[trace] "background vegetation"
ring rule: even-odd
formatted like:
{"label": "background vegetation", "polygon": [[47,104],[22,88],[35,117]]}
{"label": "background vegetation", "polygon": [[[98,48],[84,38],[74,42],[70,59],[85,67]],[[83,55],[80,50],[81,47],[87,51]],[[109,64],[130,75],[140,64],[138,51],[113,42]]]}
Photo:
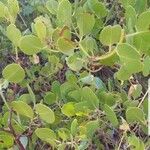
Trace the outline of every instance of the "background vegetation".
{"label": "background vegetation", "polygon": [[150,72],[150,10],[149,11],[150,2],[146,0],[60,0],[0,0],[0,149],[19,150],[50,150],[52,149],[61,150],[142,150],[149,149],[150,141],[148,137],[148,123],[147,119],[148,113],[148,80]]}

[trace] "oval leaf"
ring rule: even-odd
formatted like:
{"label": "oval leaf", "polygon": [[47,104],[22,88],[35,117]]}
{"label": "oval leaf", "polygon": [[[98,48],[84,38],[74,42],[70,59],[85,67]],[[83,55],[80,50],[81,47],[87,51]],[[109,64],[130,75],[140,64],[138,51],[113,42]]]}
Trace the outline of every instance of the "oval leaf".
{"label": "oval leaf", "polygon": [[20,41],[20,48],[25,54],[29,55],[33,55],[39,52],[40,52],[43,47],[43,45],[38,37],[37,37],[33,35],[25,35],[27,36],[23,36]]}
{"label": "oval leaf", "polygon": [[25,102],[21,101],[13,101],[11,104],[12,107],[14,111],[15,111],[19,114],[30,118],[32,119],[34,115],[32,108],[27,104]]}
{"label": "oval leaf", "polygon": [[22,67],[18,64],[12,63],[14,64],[7,65],[3,71],[2,74],[4,78],[10,82],[18,83],[22,81],[25,77],[25,73]]}
{"label": "oval leaf", "polygon": [[119,123],[117,117],[115,113],[111,108],[110,106],[109,108],[109,106],[105,104],[104,106],[104,110],[107,118],[111,123],[114,127],[117,127]]}
{"label": "oval leaf", "polygon": [[129,124],[130,123],[137,122],[141,122],[145,121],[145,117],[144,112],[139,108],[135,107],[131,107],[127,109],[126,114],[126,118]]}
{"label": "oval leaf", "polygon": [[43,104],[37,104],[35,107],[36,112],[37,112],[42,120],[46,122],[52,124],[50,123],[54,123],[55,119],[55,114],[54,113],[50,108]]}

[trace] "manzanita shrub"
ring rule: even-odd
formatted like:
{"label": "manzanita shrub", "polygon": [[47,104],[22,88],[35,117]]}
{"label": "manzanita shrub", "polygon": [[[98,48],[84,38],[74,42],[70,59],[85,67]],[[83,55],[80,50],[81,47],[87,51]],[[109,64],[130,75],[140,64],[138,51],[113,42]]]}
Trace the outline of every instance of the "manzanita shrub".
{"label": "manzanita shrub", "polygon": [[109,150],[114,149],[118,150],[122,149],[141,150],[149,149],[150,142],[148,138],[148,123],[147,119],[148,113],[147,82],[147,78],[150,73],[150,15],[149,2],[146,0],[115,0],[111,1],[101,0],[47,0],[43,1],[35,0],[26,2],[22,0],[0,0],[0,38],[1,42],[0,47],[0,57],[2,67],[0,83],[0,94],[2,103],[0,117],[0,149],[19,150],[41,150],[45,149],[68,150],[84,150],[89,149],[96,150]]}

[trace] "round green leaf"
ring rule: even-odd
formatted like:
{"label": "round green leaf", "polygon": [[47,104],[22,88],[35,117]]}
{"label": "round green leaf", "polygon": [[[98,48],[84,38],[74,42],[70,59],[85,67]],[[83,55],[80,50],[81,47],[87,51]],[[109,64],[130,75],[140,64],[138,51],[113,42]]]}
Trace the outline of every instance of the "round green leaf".
{"label": "round green leaf", "polygon": [[4,69],[2,73],[3,77],[10,82],[18,83],[22,81],[25,77],[25,73],[22,67],[18,64],[12,63],[14,64],[7,65]]}
{"label": "round green leaf", "polygon": [[99,38],[101,42],[103,45],[107,45],[107,46],[115,44],[119,42],[121,35],[121,31],[122,29],[120,25],[110,26],[111,25],[104,27],[100,34],[100,37]]}
{"label": "round green leaf", "polygon": [[90,9],[91,9],[93,13],[96,13],[94,14],[98,17],[105,17],[107,14],[107,10],[105,6],[102,2],[100,2],[97,0],[88,0],[88,5]]}
{"label": "round green leaf", "polygon": [[46,3],[46,7],[49,11],[50,13],[55,14],[57,13],[58,3],[56,0],[48,0]]}
{"label": "round green leaf", "polygon": [[14,139],[12,135],[6,132],[2,131],[0,133],[0,149],[7,149],[13,146],[14,144]]}
{"label": "round green leaf", "polygon": [[56,102],[57,100],[57,95],[55,93],[51,92],[47,92],[44,98],[44,102],[49,105],[50,105]]}
{"label": "round green leaf", "polygon": [[32,108],[27,104],[25,102],[21,101],[13,101],[11,104],[12,107],[14,111],[15,111],[19,114],[30,118],[32,119],[34,115]]}
{"label": "round green leaf", "polygon": [[62,109],[61,110],[63,114],[69,117],[76,115],[75,114],[75,110],[74,103],[73,102],[69,102],[69,103],[63,105]]}
{"label": "round green leaf", "polygon": [[128,122],[129,123],[140,122],[144,122],[145,121],[145,117],[144,113],[140,108],[134,107],[129,107],[126,112],[126,118]]}
{"label": "round green leaf", "polygon": [[50,108],[43,104],[37,104],[35,107],[36,112],[37,112],[42,120],[46,122],[52,124],[50,123],[54,123],[55,119],[55,114],[54,113]]}
{"label": "round green leaf", "polygon": [[39,52],[40,52],[43,47],[43,45],[38,37],[37,37],[33,35],[25,35],[27,36],[23,36],[20,41],[20,48],[25,54],[29,55],[33,55]]}
{"label": "round green leaf", "polygon": [[53,145],[54,144],[55,144],[56,135],[53,130],[52,130],[48,128],[37,128],[35,131],[35,135],[36,133],[37,137],[44,141]]}
{"label": "round green leaf", "polygon": [[119,44],[117,48],[117,52],[119,56],[122,60],[129,60],[127,59],[138,60],[136,61],[140,60],[140,54],[134,47],[129,44],[125,43],[121,44]]}
{"label": "round green leaf", "polygon": [[150,25],[150,18],[149,20],[150,16],[150,11],[145,11],[147,12],[144,12],[141,14],[140,15],[138,18],[136,25],[138,30],[141,31],[147,31],[145,30],[149,31]]}
{"label": "round green leaf", "polygon": [[66,58],[66,62],[69,68],[72,70],[77,72],[81,70],[83,66],[83,62],[79,59],[78,55],[74,54]]}

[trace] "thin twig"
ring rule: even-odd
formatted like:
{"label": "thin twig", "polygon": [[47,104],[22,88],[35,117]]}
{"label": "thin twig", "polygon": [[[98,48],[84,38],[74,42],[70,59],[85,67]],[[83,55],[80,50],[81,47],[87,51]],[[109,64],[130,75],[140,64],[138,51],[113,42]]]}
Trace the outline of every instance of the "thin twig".
{"label": "thin twig", "polygon": [[148,88],[148,89],[144,95],[138,106],[138,109],[140,107],[145,99],[149,92],[150,88]]}
{"label": "thin twig", "polygon": [[15,141],[19,148],[19,150],[25,150],[25,149],[20,140],[18,139],[21,137],[16,134],[14,129],[12,125],[12,114],[13,110],[11,109],[10,108],[10,113],[8,121],[8,124],[10,131],[14,137],[15,139]]}

